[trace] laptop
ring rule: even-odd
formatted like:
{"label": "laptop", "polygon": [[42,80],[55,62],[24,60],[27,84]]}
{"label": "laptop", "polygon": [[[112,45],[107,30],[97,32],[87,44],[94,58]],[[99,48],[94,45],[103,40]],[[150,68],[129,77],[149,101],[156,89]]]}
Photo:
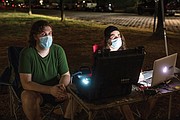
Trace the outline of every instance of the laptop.
{"label": "laptop", "polygon": [[173,54],[168,56],[155,60],[153,66],[153,70],[141,72],[140,74],[138,83],[139,83],[146,87],[153,87],[159,85],[159,84],[164,82],[173,77],[176,64],[177,57],[177,53],[175,53]]}
{"label": "laptop", "polygon": [[100,101],[106,99],[111,99],[119,97],[125,96],[131,93],[132,88],[132,84],[137,84],[143,63],[144,59],[144,48],[138,48],[134,49],[130,49],[121,51],[116,51],[110,52],[106,51],[102,51],[98,53],[94,56],[94,64],[92,70],[92,75],[90,74],[80,74],[74,77],[73,84],[74,82],[76,86],[79,93],[78,95],[85,100],[89,101],[90,102],[95,102]]}

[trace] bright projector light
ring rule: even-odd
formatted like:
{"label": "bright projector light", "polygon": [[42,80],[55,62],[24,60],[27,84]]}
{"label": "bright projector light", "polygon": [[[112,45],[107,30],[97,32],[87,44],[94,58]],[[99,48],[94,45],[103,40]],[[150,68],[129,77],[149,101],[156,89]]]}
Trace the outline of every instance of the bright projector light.
{"label": "bright projector light", "polygon": [[89,80],[86,78],[85,77],[82,81],[85,85],[89,84]]}
{"label": "bright projector light", "polygon": [[80,85],[85,86],[89,86],[91,83],[91,78],[89,76],[85,75],[77,75],[80,81]]}
{"label": "bright projector light", "polygon": [[90,83],[90,78],[82,78],[81,81],[82,85],[88,86]]}

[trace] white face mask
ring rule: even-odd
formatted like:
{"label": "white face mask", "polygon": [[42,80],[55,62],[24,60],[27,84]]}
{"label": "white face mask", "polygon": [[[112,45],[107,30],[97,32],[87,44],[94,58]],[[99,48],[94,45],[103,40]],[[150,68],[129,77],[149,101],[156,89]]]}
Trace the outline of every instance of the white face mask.
{"label": "white face mask", "polygon": [[45,36],[40,38],[40,43],[39,43],[41,47],[46,49],[50,48],[51,44],[52,46],[52,40],[53,42],[52,37],[53,36]]}
{"label": "white face mask", "polygon": [[110,50],[113,51],[117,51],[122,45],[122,39],[121,38],[117,38],[113,40],[111,40],[112,45],[111,43]]}

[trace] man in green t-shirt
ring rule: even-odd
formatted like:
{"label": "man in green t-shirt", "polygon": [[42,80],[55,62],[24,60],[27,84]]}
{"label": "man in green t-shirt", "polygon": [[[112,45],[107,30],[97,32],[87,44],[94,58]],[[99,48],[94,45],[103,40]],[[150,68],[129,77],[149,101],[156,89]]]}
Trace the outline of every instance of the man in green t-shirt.
{"label": "man in green t-shirt", "polygon": [[53,103],[62,101],[67,100],[67,96],[66,87],[70,82],[70,75],[67,61],[65,53],[62,47],[56,44],[53,44],[52,31],[52,27],[47,21],[43,20],[40,20],[35,22],[32,26],[29,37],[29,46],[23,49],[21,53],[20,52],[19,67],[19,71],[21,82],[23,89],[21,96],[23,110],[26,116],[29,120],[39,120],[41,119],[40,112],[40,105],[47,102]]}

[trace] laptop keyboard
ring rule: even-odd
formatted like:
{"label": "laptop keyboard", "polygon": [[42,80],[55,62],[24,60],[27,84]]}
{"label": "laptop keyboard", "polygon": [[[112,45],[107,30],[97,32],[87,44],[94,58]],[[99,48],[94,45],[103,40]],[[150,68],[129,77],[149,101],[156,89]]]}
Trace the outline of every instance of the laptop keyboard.
{"label": "laptop keyboard", "polygon": [[142,73],[144,77],[145,80],[151,79],[152,78],[153,70],[149,70],[151,71],[145,71]]}
{"label": "laptop keyboard", "polygon": [[149,70],[151,71],[145,71],[141,73],[139,79],[138,83],[142,84],[143,85],[149,87],[147,86],[151,86],[152,78],[152,76],[153,70]]}

